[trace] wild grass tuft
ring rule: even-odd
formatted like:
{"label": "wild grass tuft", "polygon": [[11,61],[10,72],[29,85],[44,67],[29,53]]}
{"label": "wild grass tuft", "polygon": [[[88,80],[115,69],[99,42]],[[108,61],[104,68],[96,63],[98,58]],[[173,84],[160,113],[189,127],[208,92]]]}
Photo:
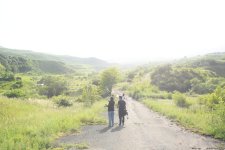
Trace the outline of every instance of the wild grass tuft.
{"label": "wild grass tuft", "polygon": [[61,144],[58,146],[50,149],[53,150],[62,150],[69,149],[73,149],[73,148],[81,150],[84,149],[88,149],[89,147],[89,145],[85,142],[81,143],[71,144]]}
{"label": "wild grass tuft", "polygon": [[189,108],[181,108],[176,106],[173,101],[169,100],[152,100],[146,99],[142,101],[145,105],[146,105],[153,110],[158,112],[176,121],[177,121],[185,127],[197,132],[207,135],[212,135],[216,138],[219,138],[225,140],[225,126],[222,120],[217,116],[219,115],[215,114],[217,112],[210,111],[205,107],[200,106],[196,104],[192,104]]}

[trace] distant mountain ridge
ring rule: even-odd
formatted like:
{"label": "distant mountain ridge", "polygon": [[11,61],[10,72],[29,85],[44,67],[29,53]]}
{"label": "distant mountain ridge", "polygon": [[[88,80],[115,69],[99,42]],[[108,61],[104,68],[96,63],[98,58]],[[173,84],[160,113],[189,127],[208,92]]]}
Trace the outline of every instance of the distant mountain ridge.
{"label": "distant mountain ridge", "polygon": [[[93,57],[89,58],[82,58],[70,56],[56,55],[47,54],[38,52],[34,52],[29,50],[19,50],[0,47],[0,54],[10,57],[21,57],[29,60],[33,60],[37,62],[45,61],[45,63],[50,62],[53,64],[53,62],[57,62],[61,65],[64,65],[59,63],[60,62],[70,66],[75,69],[84,67],[87,68],[91,68],[95,70],[98,70],[103,69],[111,65],[107,62],[103,60],[96,58]],[[43,67],[43,63],[41,63],[42,65]],[[64,68],[63,70],[65,70]]]}

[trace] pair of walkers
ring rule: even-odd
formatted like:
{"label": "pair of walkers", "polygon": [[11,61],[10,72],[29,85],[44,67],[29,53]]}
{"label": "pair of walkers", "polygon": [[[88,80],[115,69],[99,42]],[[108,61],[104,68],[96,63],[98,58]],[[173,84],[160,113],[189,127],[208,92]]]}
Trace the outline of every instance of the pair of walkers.
{"label": "pair of walkers", "polygon": [[[126,104],[126,102],[124,100],[124,93],[123,96],[119,96],[118,106],[119,122],[119,126],[124,125],[124,120],[125,122],[124,116],[127,115]],[[113,97],[110,97],[110,100],[107,106],[108,106],[108,113],[109,123],[109,127],[110,127],[114,126],[114,108],[115,102]]]}

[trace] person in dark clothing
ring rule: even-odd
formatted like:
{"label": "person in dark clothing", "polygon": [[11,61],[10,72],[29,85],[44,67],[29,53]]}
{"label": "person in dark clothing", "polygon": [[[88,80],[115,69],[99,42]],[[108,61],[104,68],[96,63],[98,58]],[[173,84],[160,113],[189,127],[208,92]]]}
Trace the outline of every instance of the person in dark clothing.
{"label": "person in dark clothing", "polygon": [[108,108],[108,112],[109,126],[110,127],[114,126],[114,104],[115,106],[114,98],[112,97],[110,97],[110,100],[107,106]]}
{"label": "person in dark clothing", "polygon": [[126,108],[126,102],[124,101],[122,96],[119,96],[118,106],[119,110],[119,126],[124,125],[124,120],[125,122],[124,117],[126,114],[127,113]]}

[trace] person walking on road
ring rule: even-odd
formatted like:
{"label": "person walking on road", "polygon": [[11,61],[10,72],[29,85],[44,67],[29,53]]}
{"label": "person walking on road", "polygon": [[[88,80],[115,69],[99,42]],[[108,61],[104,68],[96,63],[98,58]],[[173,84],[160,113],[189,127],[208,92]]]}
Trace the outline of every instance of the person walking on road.
{"label": "person walking on road", "polygon": [[109,127],[113,127],[114,125],[114,108],[115,102],[113,96],[111,96],[109,102],[107,106],[108,108],[108,115],[109,123]]}
{"label": "person walking on road", "polygon": [[124,123],[125,121],[124,117],[127,113],[126,108],[126,103],[123,98],[123,96],[119,96],[118,106],[119,110],[119,126],[123,125],[124,127]]}

